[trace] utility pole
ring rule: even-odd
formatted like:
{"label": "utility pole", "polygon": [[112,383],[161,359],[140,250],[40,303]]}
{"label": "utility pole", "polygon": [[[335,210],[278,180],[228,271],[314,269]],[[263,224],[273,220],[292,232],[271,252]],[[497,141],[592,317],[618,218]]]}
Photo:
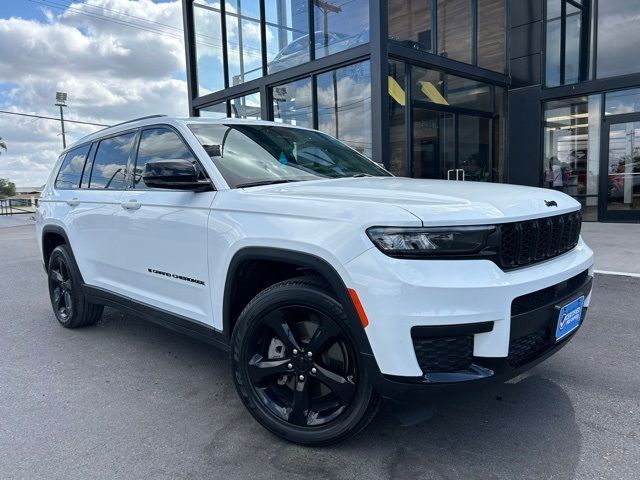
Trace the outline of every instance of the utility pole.
{"label": "utility pole", "polygon": [[55,105],[59,107],[60,111],[60,116],[61,128],[62,136],[63,148],[66,149],[66,140],[64,122],[63,107],[66,107],[67,93],[63,92],[56,92],[56,103]]}

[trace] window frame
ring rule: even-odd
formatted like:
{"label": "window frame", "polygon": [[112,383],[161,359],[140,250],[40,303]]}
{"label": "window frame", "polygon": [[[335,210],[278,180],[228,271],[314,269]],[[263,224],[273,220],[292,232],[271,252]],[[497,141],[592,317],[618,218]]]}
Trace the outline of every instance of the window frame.
{"label": "window frame", "polygon": [[[106,191],[122,191],[127,190],[127,186],[129,181],[130,169],[133,150],[139,138],[140,132],[140,127],[132,128],[124,130],[93,140],[96,145],[92,158],[92,162],[88,185],[85,190]],[[134,133],[134,136],[132,140],[132,145],[128,155],[125,170],[125,177],[123,181],[124,188],[92,188],[91,183],[93,172],[95,165],[95,160],[101,142],[119,136],[125,135],[130,133]]]}
{"label": "window frame", "polygon": [[[561,4],[560,17],[554,17],[554,20],[560,20],[560,63],[558,67],[559,71],[559,81],[558,85],[547,85],[547,68],[548,54],[547,49],[548,25],[550,20],[548,17],[547,0],[545,0],[543,5],[544,13],[544,28],[543,43],[544,59],[542,72],[543,80],[543,88],[555,88],[567,85],[574,85],[589,79],[589,67],[592,60],[590,55],[591,43],[592,15],[591,0],[586,0],[581,5],[580,0],[559,0]],[[579,10],[581,19],[579,42],[579,59],[578,78],[576,82],[567,84],[565,82],[566,78],[566,60],[567,4]]]}
{"label": "window frame", "polygon": [[210,182],[213,190],[216,191],[217,189],[203,164],[198,156],[194,151],[181,133],[174,126],[167,124],[157,123],[159,124],[147,125],[138,128],[133,150],[132,149],[131,161],[128,168],[128,173],[126,181],[126,186],[125,190],[131,190],[141,192],[149,191],[174,192],[182,190],[154,188],[156,187],[151,187],[143,189],[136,189],[134,183],[134,177],[133,173],[137,164],[139,149],[143,132],[148,130],[161,129],[166,129],[171,131],[176,134],[179,139],[187,149],[195,161],[201,174]]}
{"label": "window frame", "polygon": [[59,187],[57,184],[64,165],[67,157],[70,153],[78,149],[85,147],[90,142],[87,142],[68,149],[68,150],[61,155],[62,159],[57,170],[57,173],[54,181],[53,186],[55,190],[79,190],[83,187],[81,187],[85,169],[89,158],[92,154],[92,145],[89,145],[89,150],[85,156],[82,168],[78,182],[76,188],[64,187]]}

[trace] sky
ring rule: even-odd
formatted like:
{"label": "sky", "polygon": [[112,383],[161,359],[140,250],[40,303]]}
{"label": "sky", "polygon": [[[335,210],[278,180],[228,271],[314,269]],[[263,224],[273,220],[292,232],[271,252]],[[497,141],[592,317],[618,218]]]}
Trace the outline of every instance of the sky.
{"label": "sky", "polygon": [[[0,110],[58,117],[59,111],[55,104],[56,91],[68,92],[65,119],[110,125],[136,117],[160,113],[183,116],[188,114],[181,4],[179,0],[169,1],[133,0],[1,0],[0,14]],[[22,117],[0,113],[0,137],[7,143],[7,151],[0,150],[0,178],[8,178],[19,187],[39,186],[44,184],[54,163],[62,149],[59,121]],[[65,123],[68,144],[102,127]]]}

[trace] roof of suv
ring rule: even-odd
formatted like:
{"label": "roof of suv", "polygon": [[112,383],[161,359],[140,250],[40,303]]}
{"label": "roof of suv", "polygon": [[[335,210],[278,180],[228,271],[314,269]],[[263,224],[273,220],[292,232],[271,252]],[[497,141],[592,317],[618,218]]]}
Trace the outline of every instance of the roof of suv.
{"label": "roof of suv", "polygon": [[293,128],[307,129],[303,127],[261,120],[249,120],[233,118],[184,117],[179,117],[163,115],[152,115],[135,119],[104,128],[83,137],[69,146],[64,150],[65,152],[81,144],[93,141],[128,130],[151,125],[164,124],[176,126],[179,125],[185,125],[188,123],[211,124],[237,124],[260,125],[275,125]]}

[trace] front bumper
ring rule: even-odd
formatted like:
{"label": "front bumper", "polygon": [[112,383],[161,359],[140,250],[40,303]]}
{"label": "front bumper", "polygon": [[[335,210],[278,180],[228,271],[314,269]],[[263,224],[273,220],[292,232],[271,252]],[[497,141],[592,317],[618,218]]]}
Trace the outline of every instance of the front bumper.
{"label": "front bumper", "polygon": [[[366,252],[347,264],[352,286],[357,292],[370,322],[365,331],[373,354],[364,356],[367,368],[378,391],[386,396],[406,395],[425,388],[466,388],[467,384],[507,379],[529,368],[563,347],[573,335],[556,344],[550,337],[552,327],[557,318],[557,307],[581,295],[585,296],[585,307],[589,307],[593,265],[593,252],[581,240],[574,249],[551,260],[513,271],[504,272],[492,262],[483,260],[401,260],[388,257],[375,249]],[[430,331],[438,337],[456,338],[461,341],[447,349],[472,348],[470,365],[459,368],[450,362],[444,362],[444,371],[426,368],[424,355],[416,341],[416,336],[430,337]]]}

